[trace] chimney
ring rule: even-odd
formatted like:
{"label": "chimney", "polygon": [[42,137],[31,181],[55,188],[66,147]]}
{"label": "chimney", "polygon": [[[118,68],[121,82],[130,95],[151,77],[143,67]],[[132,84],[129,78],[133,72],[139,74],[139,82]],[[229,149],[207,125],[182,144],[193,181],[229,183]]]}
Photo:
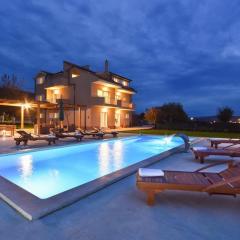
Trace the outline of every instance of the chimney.
{"label": "chimney", "polygon": [[109,63],[107,59],[105,61],[105,67],[104,72],[107,73],[109,72]]}

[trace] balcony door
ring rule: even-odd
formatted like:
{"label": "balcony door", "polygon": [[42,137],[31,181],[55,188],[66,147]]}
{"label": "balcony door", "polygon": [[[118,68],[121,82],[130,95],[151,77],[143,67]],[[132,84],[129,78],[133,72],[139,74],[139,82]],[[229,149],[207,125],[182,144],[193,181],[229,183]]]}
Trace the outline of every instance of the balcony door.
{"label": "balcony door", "polygon": [[107,128],[108,126],[108,113],[104,111],[102,111],[100,117],[100,127],[103,128]]}
{"label": "balcony door", "polygon": [[121,116],[119,112],[116,112],[115,115],[115,125],[118,129],[120,126],[120,118]]}

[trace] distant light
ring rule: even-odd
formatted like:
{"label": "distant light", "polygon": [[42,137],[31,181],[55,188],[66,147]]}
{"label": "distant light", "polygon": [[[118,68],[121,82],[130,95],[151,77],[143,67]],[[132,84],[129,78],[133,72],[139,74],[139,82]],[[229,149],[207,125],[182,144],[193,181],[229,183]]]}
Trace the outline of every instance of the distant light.
{"label": "distant light", "polygon": [[27,109],[31,108],[31,105],[29,103],[25,103],[21,105],[23,106],[23,108]]}
{"label": "distant light", "polygon": [[193,121],[194,119],[194,117],[191,117],[190,120]]}

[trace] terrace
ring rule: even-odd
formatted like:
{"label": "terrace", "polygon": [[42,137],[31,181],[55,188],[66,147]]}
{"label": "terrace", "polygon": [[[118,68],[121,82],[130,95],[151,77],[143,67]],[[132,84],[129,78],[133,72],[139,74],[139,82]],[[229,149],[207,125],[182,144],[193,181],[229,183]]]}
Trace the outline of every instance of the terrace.
{"label": "terrace", "polygon": [[[215,195],[210,197],[206,194],[202,193],[182,192],[165,192],[157,195],[156,206],[150,207],[145,203],[145,194],[137,190],[135,184],[135,174],[132,175],[67,207],[49,215],[43,218],[30,223],[17,213],[4,202],[0,202],[1,219],[0,221],[1,237],[4,239],[25,239],[30,236],[35,236],[35,239],[146,239],[157,239],[161,236],[164,239],[238,239],[239,234],[238,225],[238,220],[240,212],[239,207],[239,199],[226,196],[221,196]],[[187,170],[191,171],[203,166],[193,159],[192,153],[178,153],[163,159],[150,167],[164,169]],[[206,164],[219,159],[211,158]],[[224,167],[215,167],[214,171],[218,171]],[[208,145],[206,140],[198,144]]]}

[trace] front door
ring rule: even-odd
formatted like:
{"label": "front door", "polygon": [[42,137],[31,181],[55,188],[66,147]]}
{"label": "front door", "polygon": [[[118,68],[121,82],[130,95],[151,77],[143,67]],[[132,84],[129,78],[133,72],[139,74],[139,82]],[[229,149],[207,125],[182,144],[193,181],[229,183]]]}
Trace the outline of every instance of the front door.
{"label": "front door", "polygon": [[107,117],[107,112],[101,112],[100,121],[100,127],[103,128],[107,128],[108,127],[107,120],[108,120]]}

